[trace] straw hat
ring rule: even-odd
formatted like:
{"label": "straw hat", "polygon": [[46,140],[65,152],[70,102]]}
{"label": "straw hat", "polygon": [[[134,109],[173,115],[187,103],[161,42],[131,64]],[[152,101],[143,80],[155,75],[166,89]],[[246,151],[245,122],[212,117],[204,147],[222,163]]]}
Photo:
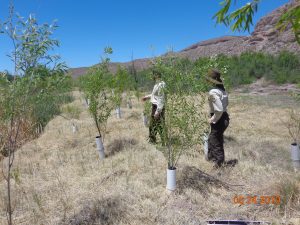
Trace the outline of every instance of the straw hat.
{"label": "straw hat", "polygon": [[214,69],[210,69],[207,74],[205,78],[206,80],[215,84],[223,84],[222,80],[221,79],[221,74],[218,70]]}

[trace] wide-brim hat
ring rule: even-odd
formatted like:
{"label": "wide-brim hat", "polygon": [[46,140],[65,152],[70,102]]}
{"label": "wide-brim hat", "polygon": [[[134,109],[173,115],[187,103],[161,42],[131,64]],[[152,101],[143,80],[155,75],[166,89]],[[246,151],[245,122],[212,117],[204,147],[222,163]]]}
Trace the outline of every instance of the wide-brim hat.
{"label": "wide-brim hat", "polygon": [[221,78],[221,74],[218,70],[214,69],[210,69],[205,77],[206,80],[215,84],[223,84],[223,82]]}

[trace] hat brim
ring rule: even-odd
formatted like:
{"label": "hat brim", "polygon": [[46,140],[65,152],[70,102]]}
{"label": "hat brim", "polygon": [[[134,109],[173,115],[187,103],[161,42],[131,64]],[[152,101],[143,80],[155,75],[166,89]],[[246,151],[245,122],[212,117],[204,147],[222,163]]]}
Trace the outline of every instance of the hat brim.
{"label": "hat brim", "polygon": [[223,84],[223,82],[221,82],[211,78],[211,77],[206,76],[205,78],[206,80],[215,84]]}

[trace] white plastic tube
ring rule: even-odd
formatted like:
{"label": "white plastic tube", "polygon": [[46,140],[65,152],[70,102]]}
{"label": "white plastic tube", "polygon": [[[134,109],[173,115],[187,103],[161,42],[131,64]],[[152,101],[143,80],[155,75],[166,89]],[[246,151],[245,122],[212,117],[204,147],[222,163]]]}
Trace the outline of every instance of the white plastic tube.
{"label": "white plastic tube", "polygon": [[72,132],[75,133],[77,132],[77,128],[75,124],[72,124]]}
{"label": "white plastic tube", "polygon": [[176,188],[176,168],[174,169],[167,169],[167,184],[166,188],[171,191],[174,191]]}
{"label": "white plastic tube", "polygon": [[83,100],[83,106],[86,108],[90,107],[89,106],[89,99],[85,98]]}
{"label": "white plastic tube", "polygon": [[122,118],[121,117],[121,111],[120,107],[117,107],[116,110],[116,114],[118,119]]}
{"label": "white plastic tube", "polygon": [[96,143],[97,149],[99,152],[100,159],[104,159],[105,158],[104,147],[102,140],[100,136],[97,136],[96,139]]}
{"label": "white plastic tube", "polygon": [[295,169],[300,169],[300,152],[299,145],[296,144],[298,143],[292,143],[291,146],[291,157],[293,165]]}
{"label": "white plastic tube", "polygon": [[147,114],[146,116],[143,112],[142,115],[142,119],[144,126],[147,126],[148,124],[148,119]]}
{"label": "white plastic tube", "polygon": [[300,160],[300,154],[299,145],[296,144],[298,143],[292,143],[291,146],[291,159],[294,160]]}
{"label": "white plastic tube", "polygon": [[132,109],[132,103],[130,99],[127,101],[127,108]]}

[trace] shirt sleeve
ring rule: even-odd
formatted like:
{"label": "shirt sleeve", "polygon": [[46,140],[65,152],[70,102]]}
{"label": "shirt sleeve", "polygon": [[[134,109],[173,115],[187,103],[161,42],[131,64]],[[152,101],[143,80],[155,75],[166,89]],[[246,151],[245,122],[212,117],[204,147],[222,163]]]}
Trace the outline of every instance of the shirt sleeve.
{"label": "shirt sleeve", "polygon": [[159,113],[161,112],[164,106],[165,102],[165,95],[164,91],[165,87],[165,83],[163,82],[158,86],[158,90],[156,98],[157,98],[157,110],[155,110]]}
{"label": "shirt sleeve", "polygon": [[209,95],[209,100],[211,103],[213,107],[214,113],[214,114],[211,119],[214,124],[220,119],[222,115],[224,110],[223,107],[220,97],[215,93],[214,92],[210,92]]}
{"label": "shirt sleeve", "polygon": [[209,100],[212,104],[214,111],[214,112],[219,111],[217,112],[222,112],[224,111],[221,99],[220,98],[216,93],[210,92],[209,95]]}

